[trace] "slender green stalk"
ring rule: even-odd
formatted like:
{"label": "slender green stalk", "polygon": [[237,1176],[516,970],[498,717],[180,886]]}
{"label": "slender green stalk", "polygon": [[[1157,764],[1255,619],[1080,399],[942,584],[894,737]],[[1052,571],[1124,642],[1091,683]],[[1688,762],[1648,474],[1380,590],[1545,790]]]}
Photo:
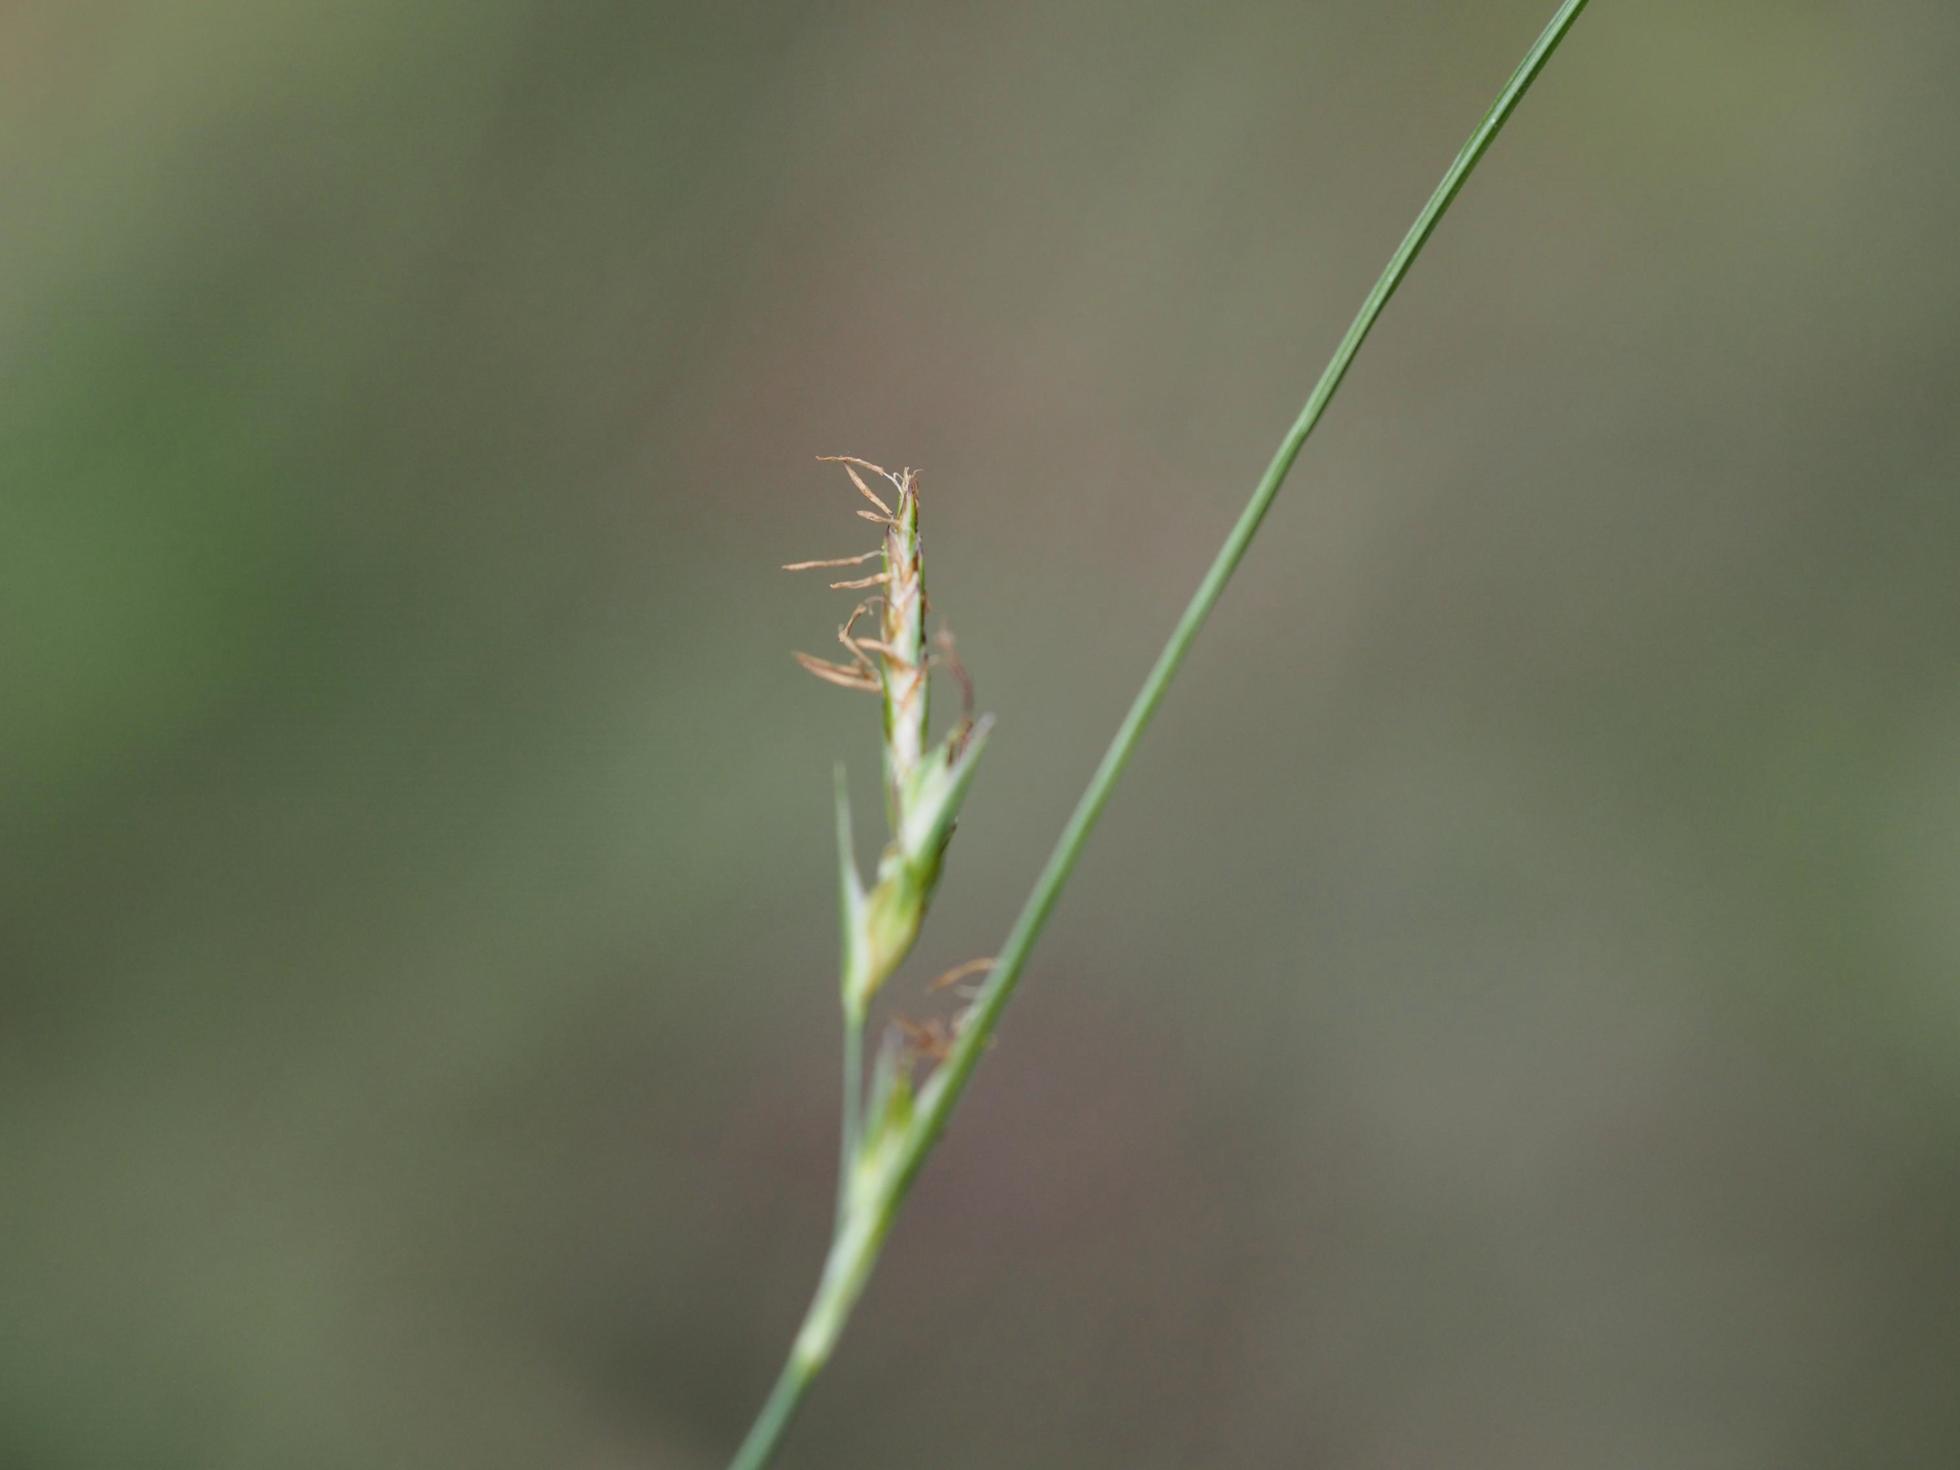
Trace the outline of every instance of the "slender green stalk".
{"label": "slender green stalk", "polygon": [[991,1034],[1032,949],[1116,783],[1189,650],[1245,554],[1292,467],[1374,325],[1462,187],[1589,0],[1565,0],[1451,164],[1373,286],[1190,601],[1091,778],[1003,946],[951,1056],[924,1089],[901,1190],[908,1184],[944,1125]]}
{"label": "slender green stalk", "polygon": [[846,1201],[818,1289],[781,1377],[730,1469],[762,1470],[811,1381],[830,1355],[901,1203],[968,1081],[1101,812],[1183,660],[1247,550],[1288,474],[1377,320],[1466,181],[1589,0],[1564,0],[1455,158],[1373,286],[1179,620],[1074,809],[945,1059],[887,1134],[870,1139],[840,1187]]}
{"label": "slender green stalk", "polygon": [[[840,1115],[840,1158],[838,1171],[835,1231],[841,1232],[849,1199],[849,1183],[861,1132],[862,1086],[862,1040],[866,1022],[864,1007],[847,994],[841,1007],[843,1028],[843,1068]],[[839,900],[841,954],[839,967],[845,976],[851,975],[855,963],[857,892],[852,824],[844,768],[840,762],[834,773],[834,803],[840,879]]]}
{"label": "slender green stalk", "polygon": [[863,1017],[846,1010],[843,1019],[843,1055],[839,1169],[837,1184],[837,1229],[841,1230],[850,1199],[850,1183],[853,1164],[859,1150],[863,1068],[862,1063]]}
{"label": "slender green stalk", "polygon": [[810,1383],[817,1369],[793,1356],[786,1364],[733,1459],[730,1470],[760,1470],[767,1465]]}

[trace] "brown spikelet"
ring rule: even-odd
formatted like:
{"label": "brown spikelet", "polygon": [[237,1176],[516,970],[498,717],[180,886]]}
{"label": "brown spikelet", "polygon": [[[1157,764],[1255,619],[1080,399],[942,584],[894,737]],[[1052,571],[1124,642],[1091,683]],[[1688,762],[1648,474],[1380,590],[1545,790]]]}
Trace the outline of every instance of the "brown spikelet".
{"label": "brown spikelet", "polygon": [[841,665],[799,651],[792,654],[799,665],[818,678],[841,687],[876,693],[882,688],[876,675],[867,668]]}
{"label": "brown spikelet", "polygon": [[954,678],[961,690],[963,718],[970,721],[975,707],[975,688],[970,674],[957,654],[954,638],[949,628],[942,626],[935,637],[936,658]]}
{"label": "brown spikelet", "polygon": [[955,1029],[940,1017],[921,1023],[896,1015],[893,1020],[903,1038],[905,1049],[911,1056],[936,1062],[943,1061],[950,1055],[956,1035]]}
{"label": "brown spikelet", "polygon": [[927,988],[935,992],[949,988],[971,975],[989,970],[996,962],[994,956],[986,956],[967,961],[950,969],[935,979]]}
{"label": "brown spikelet", "polygon": [[870,551],[859,555],[827,559],[812,560],[782,565],[781,569],[787,571],[799,571],[859,565],[883,554],[881,548],[875,548]]}
{"label": "brown spikelet", "polygon": [[818,456],[819,461],[844,464],[847,473],[856,487],[888,520],[894,516],[891,508],[865,484],[864,480],[857,473],[856,466],[862,466],[890,479],[889,472],[866,461],[847,456]]}

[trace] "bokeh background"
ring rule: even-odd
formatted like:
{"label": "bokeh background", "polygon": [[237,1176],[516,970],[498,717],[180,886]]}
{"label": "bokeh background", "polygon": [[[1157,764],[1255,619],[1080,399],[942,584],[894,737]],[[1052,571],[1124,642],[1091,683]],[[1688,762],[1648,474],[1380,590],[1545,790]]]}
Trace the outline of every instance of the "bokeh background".
{"label": "bokeh background", "polygon": [[[774,568],[864,542],[827,451],[924,466],[933,586],[999,726],[900,1010],[942,966],[992,950],[1140,676],[1348,317],[1435,177],[1552,7],[1548,0],[899,5],[30,0],[0,9],[0,831],[0,1463],[32,1470],[108,1467],[718,1467],[762,1396],[812,1285],[827,1227],[836,1089],[829,769],[844,756],[873,824],[875,710],[790,664],[829,638],[844,598]],[[1578,27],[1385,319],[1135,762],[783,1466],[1814,1467],[1960,1464],[1960,415],[1959,16],[1945,0],[1602,0]]]}

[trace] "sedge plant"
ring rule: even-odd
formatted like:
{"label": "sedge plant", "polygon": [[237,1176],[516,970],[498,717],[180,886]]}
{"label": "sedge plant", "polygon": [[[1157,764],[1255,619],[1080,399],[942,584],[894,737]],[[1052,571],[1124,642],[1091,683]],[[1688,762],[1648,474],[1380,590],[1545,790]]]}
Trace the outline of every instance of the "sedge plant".
{"label": "sedge plant", "polygon": [[[780,1376],[731,1464],[731,1470],[763,1470],[813,1380],[830,1358],[903,1200],[967,1084],[1100,814],[1150,720],[1373,326],[1474,169],[1589,1],[1564,0],[1449,166],[1365,299],[1182,614],[1080,797],[996,958],[972,962],[934,983],[941,988],[983,972],[950,1022],[898,1025],[865,1078],[862,1054],[870,1000],[906,959],[918,935],[991,722],[972,718],[970,686],[947,639],[929,640],[918,478],[912,471],[889,472],[860,459],[836,458],[870,505],[857,513],[881,527],[880,546],[858,556],[791,565],[796,571],[879,563],[876,571],[832,584],[839,589],[875,592],[849,615],[837,635],[848,662],[796,655],[805,668],[830,683],[875,694],[882,707],[887,839],[868,887],[858,874],[841,766],[837,789],[844,1077],[838,1196],[833,1235],[818,1285]],[[954,673],[965,695],[965,710],[941,741],[929,739],[930,672],[937,663]],[[860,469],[883,481],[892,499],[871,490]]]}

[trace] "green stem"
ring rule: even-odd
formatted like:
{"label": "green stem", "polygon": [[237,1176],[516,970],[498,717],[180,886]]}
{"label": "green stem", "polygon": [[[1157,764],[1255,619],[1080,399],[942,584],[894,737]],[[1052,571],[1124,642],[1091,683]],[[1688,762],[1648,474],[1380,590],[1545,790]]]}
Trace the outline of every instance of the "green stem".
{"label": "green stem", "polygon": [[941,1131],[985,1047],[1095,823],[1176,673],[1250,545],[1301,450],[1336,393],[1369,333],[1461,189],[1589,0],[1565,0],[1450,165],[1364,301],[1182,615],[1085,789],[1022,909],[970,1013],[953,1052],[923,1090],[897,1185],[902,1194]]}
{"label": "green stem", "polygon": [[786,1364],[730,1465],[730,1470],[764,1470],[820,1365],[808,1363],[793,1355]]}
{"label": "green stem", "polygon": [[[1455,158],[1373,286],[1179,620],[1074,809],[968,1015],[949,1057],[922,1087],[914,1114],[893,1152],[892,1165],[842,1215],[825,1274],[789,1362],[730,1470],[761,1470],[870,1273],[888,1226],[972,1074],[1097,820],[1172,680],[1247,550],[1309,436],[1338,390],[1364,341],[1460,190],[1589,0],[1564,0]],[[814,1338],[824,1351],[804,1350]]]}
{"label": "green stem", "polygon": [[852,1166],[857,1155],[861,1130],[862,1092],[862,1047],[864,1019],[845,1006],[843,1022],[843,1064],[840,1136],[840,1155],[837,1185],[837,1229],[841,1231],[848,1207]]}
{"label": "green stem", "polygon": [[857,1173],[855,1159],[847,1168],[848,1206],[834,1234],[818,1286],[781,1373],[730,1466],[730,1470],[763,1470],[816,1376],[830,1358],[847,1319],[870,1274],[903,1196],[889,1165],[873,1170],[875,1177],[860,1190],[853,1186]]}

